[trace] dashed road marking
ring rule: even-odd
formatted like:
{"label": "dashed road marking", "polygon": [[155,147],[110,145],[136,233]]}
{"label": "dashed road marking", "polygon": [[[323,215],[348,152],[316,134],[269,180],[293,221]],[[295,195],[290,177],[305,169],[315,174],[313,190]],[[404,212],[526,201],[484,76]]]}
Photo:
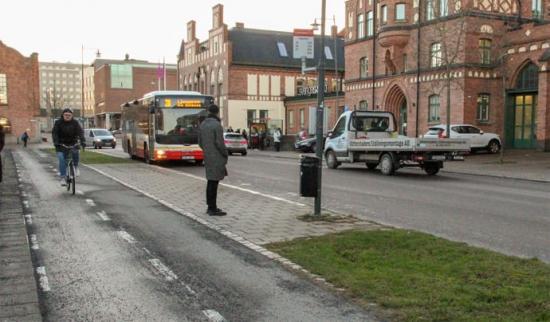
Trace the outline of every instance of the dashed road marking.
{"label": "dashed road marking", "polygon": [[37,238],[35,234],[31,234],[30,237],[31,249],[35,250],[39,250],[40,248],[38,243]]}
{"label": "dashed road marking", "polygon": [[218,312],[214,310],[203,310],[203,314],[207,317],[209,321],[217,322],[221,322],[226,321],[224,317]]}
{"label": "dashed road marking", "polygon": [[136,243],[136,242],[135,238],[125,231],[117,231],[118,235],[129,243],[132,244]]}
{"label": "dashed road marking", "polygon": [[32,223],[32,216],[30,215],[25,215],[24,218],[25,216],[25,220],[28,225],[32,225],[33,221]]}
{"label": "dashed road marking", "polygon": [[97,214],[101,219],[103,221],[111,221],[111,220],[108,215],[107,215],[105,211],[99,211],[101,212],[97,212]]}
{"label": "dashed road marking", "polygon": [[91,199],[86,199],[87,204],[92,207],[95,207],[96,206],[95,202]]}
{"label": "dashed road marking", "polygon": [[25,208],[29,208],[30,206],[28,201],[26,199],[25,201],[24,199],[23,204]]}
{"label": "dashed road marking", "polygon": [[76,194],[81,196],[84,195],[84,192],[83,192],[79,190],[78,191],[77,189]]}
{"label": "dashed road marking", "polygon": [[46,268],[42,266],[37,268],[36,267],[36,272],[39,276],[39,285],[43,292],[48,292],[51,290],[50,288],[48,279],[46,273]]}
{"label": "dashed road marking", "polygon": [[165,265],[158,259],[149,259],[149,262],[164,276],[167,281],[171,281],[179,279],[178,278],[178,276],[174,273]]}

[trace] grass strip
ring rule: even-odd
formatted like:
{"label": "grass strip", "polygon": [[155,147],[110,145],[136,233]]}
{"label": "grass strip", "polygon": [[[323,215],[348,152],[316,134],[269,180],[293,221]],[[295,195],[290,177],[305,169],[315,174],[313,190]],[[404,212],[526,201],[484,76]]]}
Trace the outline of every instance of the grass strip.
{"label": "grass strip", "polygon": [[323,277],[338,288],[344,288],[354,298],[367,307],[369,303],[376,303],[383,313],[393,321],[550,321],[550,266],[536,259],[520,259],[413,231],[392,229],[369,231],[350,231],[318,237],[271,244],[267,247],[310,271]]}
{"label": "grass strip", "polygon": [[[128,159],[115,157],[92,151],[88,150],[84,151],[80,151],[80,162],[86,164],[102,164],[125,163],[131,163],[136,161]],[[42,151],[55,155],[55,149],[51,148],[52,149],[42,149]]]}

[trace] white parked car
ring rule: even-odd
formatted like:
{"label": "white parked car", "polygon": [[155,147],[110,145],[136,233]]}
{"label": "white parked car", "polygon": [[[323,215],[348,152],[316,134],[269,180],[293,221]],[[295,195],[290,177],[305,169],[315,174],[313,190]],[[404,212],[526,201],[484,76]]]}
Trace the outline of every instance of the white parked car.
{"label": "white parked car", "polygon": [[[451,133],[450,138],[454,138],[469,139],[470,141],[472,151],[481,150],[485,150],[491,153],[495,153],[499,152],[502,144],[499,135],[492,133],[486,133],[474,126],[467,124],[451,124]],[[424,138],[439,138],[446,137],[446,125],[440,124],[441,125],[431,126],[428,131],[424,136]]]}
{"label": "white parked car", "polygon": [[105,129],[95,128],[90,129],[85,129],[84,132],[86,141],[86,145],[95,149],[100,149],[103,147],[107,147],[116,148],[116,138],[112,134],[112,133]]}
{"label": "white parked car", "polygon": [[241,134],[237,133],[224,133],[224,142],[228,151],[229,154],[235,153],[239,153],[244,156],[247,155],[247,147],[248,143],[247,142]]}

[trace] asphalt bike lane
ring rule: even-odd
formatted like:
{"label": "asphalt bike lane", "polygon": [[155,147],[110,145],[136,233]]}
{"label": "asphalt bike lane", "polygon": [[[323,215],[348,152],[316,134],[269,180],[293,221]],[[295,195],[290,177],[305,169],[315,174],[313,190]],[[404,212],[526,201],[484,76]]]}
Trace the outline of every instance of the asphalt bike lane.
{"label": "asphalt bike lane", "polygon": [[[20,157],[34,184],[38,186],[35,198],[31,198],[31,204],[36,202],[42,211],[38,218],[37,238],[41,240],[41,248],[51,290],[44,295],[49,320],[62,320],[67,317],[81,319],[152,320],[185,320],[272,321],[276,320],[295,321],[362,321],[373,320],[372,315],[315,284],[300,278],[266,257],[227,238],[159,204],[96,173],[81,167],[82,176],[78,178],[77,187],[81,194],[74,197],[61,188],[54,172],[52,158],[38,156],[25,152]],[[39,165],[33,158],[41,159]],[[179,191],[171,187],[174,194]]]}

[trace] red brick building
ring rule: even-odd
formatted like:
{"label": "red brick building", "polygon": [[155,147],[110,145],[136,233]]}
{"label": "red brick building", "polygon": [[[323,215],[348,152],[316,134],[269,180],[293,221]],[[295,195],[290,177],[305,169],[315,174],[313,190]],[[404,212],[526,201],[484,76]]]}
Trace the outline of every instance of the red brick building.
{"label": "red brick building", "polygon": [[38,117],[40,112],[39,77],[39,71],[38,54],[34,53],[28,58],[23,56],[16,50],[7,46],[0,41],[0,123],[4,128],[7,142],[14,142],[25,130],[30,129],[31,140],[35,139],[39,136],[38,129],[38,123],[35,117]]}
{"label": "red brick building", "polygon": [[385,0],[347,0],[346,5],[346,42],[345,46],[346,78],[345,82],[346,104],[353,108],[391,110],[404,126],[400,130],[410,136],[423,135],[431,124],[447,123],[447,102],[450,102],[451,123],[470,123],[488,132],[496,132],[504,138],[506,146],[513,148],[536,148],[550,152],[550,2],[543,0]]}
{"label": "red brick building", "polygon": [[[141,60],[129,59],[128,57],[124,60],[118,60],[96,59],[93,64],[94,70],[94,91],[95,95],[94,112],[94,126],[110,129],[111,128],[116,129],[120,128],[121,105],[129,101],[142,97],[144,94],[164,88],[164,80],[158,78],[158,73],[159,65]],[[177,87],[177,66],[166,64],[166,90],[175,90]]]}
{"label": "red brick building", "polygon": [[[292,133],[298,129],[299,121],[291,125],[286,122],[289,118],[297,120],[301,108],[299,104],[310,105],[309,93],[316,88],[317,74],[314,72],[301,75],[301,59],[293,59],[293,33],[245,28],[243,23],[237,23],[235,27],[230,29],[224,23],[224,6],[219,4],[212,9],[212,26],[207,39],[201,42],[196,36],[196,22],[191,20],[187,25],[187,37],[181,44],[178,65],[179,89],[196,91],[214,96],[221,109],[222,122],[225,127],[231,126],[233,129],[246,128],[253,122],[265,122],[270,128],[281,127],[285,132],[288,124],[288,133]],[[327,57],[326,83],[328,91],[335,92],[343,78],[343,38],[326,36],[324,51],[320,48],[320,36],[315,36],[314,45],[314,59],[307,59],[307,67],[315,66],[318,60],[318,55],[324,52]],[[301,92],[305,100],[302,104],[295,100],[285,100],[286,98],[299,96]],[[301,123],[308,121],[305,115]],[[310,109],[304,109],[307,115]],[[340,61],[336,69],[336,61]],[[343,104],[343,97],[339,100]]]}

